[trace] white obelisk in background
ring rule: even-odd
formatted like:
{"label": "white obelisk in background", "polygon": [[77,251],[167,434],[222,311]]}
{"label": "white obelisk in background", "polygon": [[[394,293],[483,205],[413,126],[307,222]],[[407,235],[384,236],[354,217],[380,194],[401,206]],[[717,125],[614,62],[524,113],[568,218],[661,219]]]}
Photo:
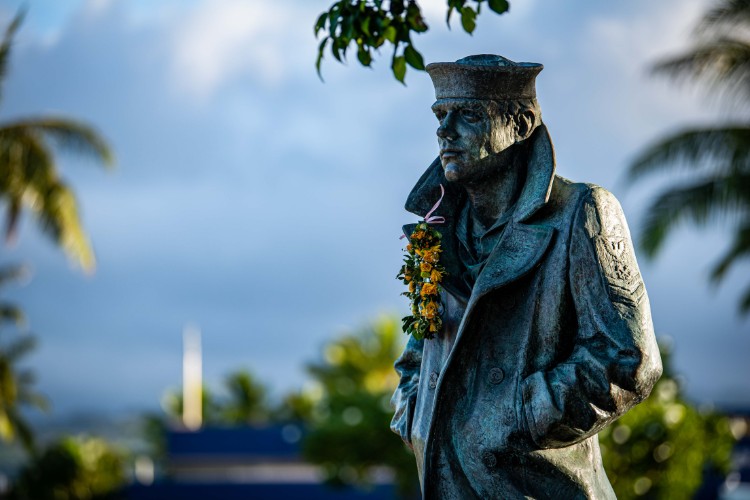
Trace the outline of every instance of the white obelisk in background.
{"label": "white obelisk in background", "polygon": [[183,332],[183,344],[184,348],[183,361],[183,425],[190,430],[198,430],[202,424],[202,368],[201,335],[200,329],[194,325],[186,325]]}

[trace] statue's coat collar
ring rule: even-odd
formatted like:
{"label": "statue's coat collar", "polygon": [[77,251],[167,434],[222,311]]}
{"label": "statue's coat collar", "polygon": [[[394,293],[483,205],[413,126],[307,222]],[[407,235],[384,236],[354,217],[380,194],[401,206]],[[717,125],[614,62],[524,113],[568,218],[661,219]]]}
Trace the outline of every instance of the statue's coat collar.
{"label": "statue's coat collar", "polygon": [[[406,210],[423,217],[440,197],[440,183],[446,190],[443,202],[434,214],[446,217],[445,223],[436,227],[443,233],[441,261],[448,275],[442,285],[456,296],[468,299],[471,306],[482,296],[492,290],[516,280],[528,272],[543,256],[554,232],[553,228],[546,225],[529,223],[529,219],[548,202],[555,173],[555,158],[552,143],[546,128],[542,123],[529,138],[526,181],[508,225],[497,245],[490,255],[472,290],[465,290],[460,277],[463,270],[457,254],[458,244],[455,234],[455,224],[466,193],[461,187],[448,182],[445,178],[439,158],[433,162],[417,183],[407,199]],[[404,232],[408,237],[414,229],[414,224],[404,225]]]}

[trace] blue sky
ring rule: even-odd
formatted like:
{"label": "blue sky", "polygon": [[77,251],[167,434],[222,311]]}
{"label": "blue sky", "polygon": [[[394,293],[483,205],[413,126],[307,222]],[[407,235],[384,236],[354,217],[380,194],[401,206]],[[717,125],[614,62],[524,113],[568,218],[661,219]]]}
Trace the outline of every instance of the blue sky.
{"label": "blue sky", "polygon": [[[60,167],[77,192],[100,265],[90,278],[74,268],[26,219],[17,246],[3,249],[2,262],[27,262],[35,269],[32,282],[7,291],[26,311],[41,345],[30,361],[59,415],[74,411],[117,412],[156,408],[165,389],[180,385],[182,327],[191,321],[203,329],[205,378],[214,386],[231,370],[249,367],[279,393],[304,384],[304,363],[317,358],[326,341],[384,313],[406,310],[395,276],[401,259],[400,225],[415,219],[401,208],[412,185],[437,153],[432,88],[426,73],[408,72],[406,87],[392,80],[386,56],[371,69],[324,60],[322,84],[313,68],[316,44],[311,25],[330,0],[195,0],[191,1],[33,0],[16,45],[0,111],[4,118],[37,114],[65,114],[89,121],[107,137],[118,155],[117,169],[110,173],[72,156],[60,156]],[[544,118],[555,142],[559,174],[572,179],[600,184],[619,197],[636,236],[646,200],[658,189],[657,181],[627,188],[622,178],[628,160],[653,139],[682,125],[715,121],[718,107],[693,92],[647,76],[648,63],[685,47],[693,24],[709,3],[705,0],[677,0],[585,3],[559,0],[513,2],[509,16],[481,15],[475,36],[444,27],[444,1],[423,2],[431,31],[416,40],[427,61],[449,61],[474,53],[499,53],[512,59],[544,63],[537,85]],[[718,227],[706,232],[677,231],[657,260],[640,262],[651,300],[657,333],[674,337],[676,365],[692,398],[702,401],[750,405],[750,328],[736,313],[736,297],[748,278],[748,266],[738,267],[718,290],[706,286],[707,271],[729,241]],[[0,8],[2,19],[8,20],[20,2],[6,1]]]}

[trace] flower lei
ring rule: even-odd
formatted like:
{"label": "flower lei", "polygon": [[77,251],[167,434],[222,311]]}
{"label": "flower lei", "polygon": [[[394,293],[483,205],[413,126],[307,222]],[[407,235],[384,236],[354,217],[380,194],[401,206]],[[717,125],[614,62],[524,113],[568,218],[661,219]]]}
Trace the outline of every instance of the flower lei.
{"label": "flower lei", "polygon": [[439,200],[427,214],[424,220],[419,222],[410,236],[406,249],[405,262],[397,276],[409,289],[401,294],[407,296],[411,302],[411,314],[402,318],[402,328],[404,332],[411,335],[417,339],[432,339],[442,326],[440,294],[442,290],[440,284],[446,273],[444,267],[439,263],[442,234],[429,224],[445,222],[445,218],[431,215],[439,206],[445,193],[442,185],[440,185],[442,195]]}

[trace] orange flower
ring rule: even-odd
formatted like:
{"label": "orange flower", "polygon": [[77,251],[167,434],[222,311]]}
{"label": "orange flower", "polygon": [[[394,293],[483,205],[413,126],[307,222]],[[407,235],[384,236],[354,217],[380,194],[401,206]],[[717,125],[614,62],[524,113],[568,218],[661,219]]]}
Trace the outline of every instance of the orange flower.
{"label": "orange flower", "polygon": [[421,231],[416,231],[412,234],[412,238],[417,240],[421,239],[425,236],[425,232],[420,230]]}
{"label": "orange flower", "polygon": [[422,262],[420,265],[420,268],[421,272],[428,273],[432,270],[432,266],[430,263],[426,262]]}
{"label": "orange flower", "polygon": [[442,277],[442,273],[436,269],[433,268],[430,275],[430,281],[433,283],[438,283],[441,281]]}
{"label": "orange flower", "polygon": [[433,283],[425,283],[422,287],[421,291],[421,295],[423,296],[432,295],[437,295],[438,292],[437,285]]}
{"label": "orange flower", "polygon": [[412,246],[411,244],[407,244],[406,249],[407,252],[411,252],[412,250]]}
{"label": "orange flower", "polygon": [[437,245],[426,250],[424,250],[422,256],[424,260],[433,264],[437,263],[439,259],[439,253],[441,250]]}
{"label": "orange flower", "polygon": [[410,281],[408,287],[409,292],[412,293],[415,291],[416,287],[416,285],[414,281]]}
{"label": "orange flower", "polygon": [[437,332],[438,330],[436,323],[432,322],[430,322],[429,329],[430,332]]}
{"label": "orange flower", "polygon": [[432,301],[424,305],[421,312],[423,317],[430,320],[436,317],[438,312],[437,307],[437,303]]}

